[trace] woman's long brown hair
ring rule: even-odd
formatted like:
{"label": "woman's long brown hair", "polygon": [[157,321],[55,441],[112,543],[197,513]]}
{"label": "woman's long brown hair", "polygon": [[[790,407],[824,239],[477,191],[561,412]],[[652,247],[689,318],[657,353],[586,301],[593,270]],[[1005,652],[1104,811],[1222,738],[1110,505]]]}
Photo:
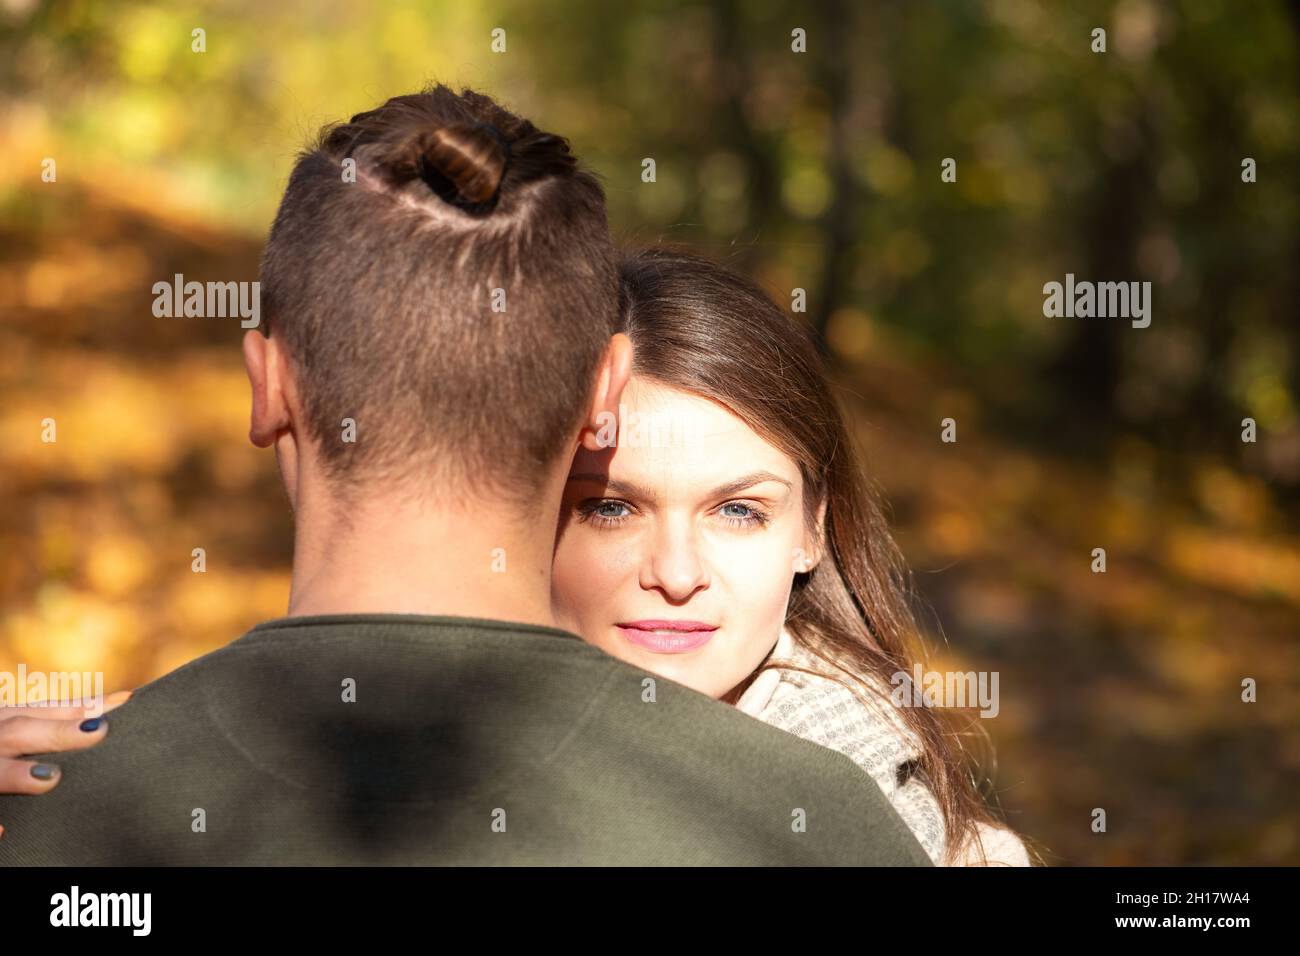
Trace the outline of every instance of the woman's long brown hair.
{"label": "woman's long brown hair", "polygon": [[[888,528],[877,489],[866,479],[821,359],[807,331],[778,308],[756,283],[714,262],[685,251],[661,246],[628,253],[621,264],[621,328],[634,342],[633,374],[717,401],[798,464],[803,478],[806,519],[814,529],[818,505],[827,502],[821,560],[809,573],[796,574],[786,624],[794,640],[830,666],[828,676],[854,691],[869,706],[894,708],[920,740],[924,754],[911,770],[925,775],[944,816],[949,860],[968,844],[980,848],[977,823],[998,824],[980,795],[971,768],[979,765],[961,742],[966,732],[949,732],[951,717],[928,706],[897,707],[868,686],[863,678],[877,678],[889,689],[899,671],[909,675],[926,650],[911,610],[912,586],[908,570]],[[771,658],[722,700],[733,704],[759,671],[774,667],[803,667]],[[970,732],[991,755],[986,731]]]}

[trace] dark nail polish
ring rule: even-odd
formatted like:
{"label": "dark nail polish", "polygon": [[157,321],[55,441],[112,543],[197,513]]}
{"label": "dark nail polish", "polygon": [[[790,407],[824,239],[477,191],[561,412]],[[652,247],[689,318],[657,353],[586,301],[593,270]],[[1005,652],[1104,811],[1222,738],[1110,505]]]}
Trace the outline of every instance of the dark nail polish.
{"label": "dark nail polish", "polygon": [[31,775],[35,778],[41,780],[49,780],[53,778],[57,772],[57,768],[51,765],[45,764],[37,764],[31,768]]}
{"label": "dark nail polish", "polygon": [[81,731],[88,732],[94,732],[99,728],[102,718],[92,718],[84,721],[79,725]]}

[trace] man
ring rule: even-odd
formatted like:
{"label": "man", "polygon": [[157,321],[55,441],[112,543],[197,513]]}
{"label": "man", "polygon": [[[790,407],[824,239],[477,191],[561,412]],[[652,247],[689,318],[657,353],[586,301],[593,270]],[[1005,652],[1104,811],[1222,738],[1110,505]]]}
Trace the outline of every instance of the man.
{"label": "man", "polygon": [[610,331],[617,312],[617,275],[601,186],[573,159],[566,144],[476,93],[438,88],[398,98],[327,131],[295,166],[262,259],[265,328],[245,335],[244,355],[252,389],[251,440],[274,449],[295,518],[295,556],[288,614],[140,689],[111,715],[112,732],[101,746],[62,756],[63,783],[48,795],[0,797],[0,864],[929,864],[925,854],[870,778],[844,756],[779,731],[708,697],[620,662],[554,625],[550,602],[551,554],[565,475],[578,443],[596,449],[630,372],[629,343]]}

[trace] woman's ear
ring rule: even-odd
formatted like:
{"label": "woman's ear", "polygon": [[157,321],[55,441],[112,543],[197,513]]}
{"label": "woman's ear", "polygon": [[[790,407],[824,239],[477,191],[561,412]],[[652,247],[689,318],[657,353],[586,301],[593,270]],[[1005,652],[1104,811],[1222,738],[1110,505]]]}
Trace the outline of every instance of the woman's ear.
{"label": "woman's ear", "polygon": [[619,426],[619,406],[623,391],[631,375],[632,359],[632,346],[629,338],[623,333],[617,333],[611,337],[609,344],[599,365],[591,404],[580,437],[580,446],[591,451],[600,451],[615,445]]}
{"label": "woman's ear", "polygon": [[805,534],[804,546],[796,556],[796,572],[801,573],[809,573],[821,562],[826,546],[826,524],[827,498],[823,496],[817,507],[813,525]]}

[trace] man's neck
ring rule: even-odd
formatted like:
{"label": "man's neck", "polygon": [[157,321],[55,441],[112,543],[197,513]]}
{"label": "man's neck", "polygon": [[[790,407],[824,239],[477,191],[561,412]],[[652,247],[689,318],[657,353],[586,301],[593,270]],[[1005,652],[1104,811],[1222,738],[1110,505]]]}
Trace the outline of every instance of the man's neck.
{"label": "man's neck", "polygon": [[539,495],[539,515],[533,524],[519,519],[499,501],[444,509],[423,505],[409,497],[375,498],[347,509],[347,520],[340,519],[333,504],[300,490],[295,516],[295,550],[288,616],[357,613],[399,613],[472,617],[556,627],[550,603],[551,561],[560,494]]}

